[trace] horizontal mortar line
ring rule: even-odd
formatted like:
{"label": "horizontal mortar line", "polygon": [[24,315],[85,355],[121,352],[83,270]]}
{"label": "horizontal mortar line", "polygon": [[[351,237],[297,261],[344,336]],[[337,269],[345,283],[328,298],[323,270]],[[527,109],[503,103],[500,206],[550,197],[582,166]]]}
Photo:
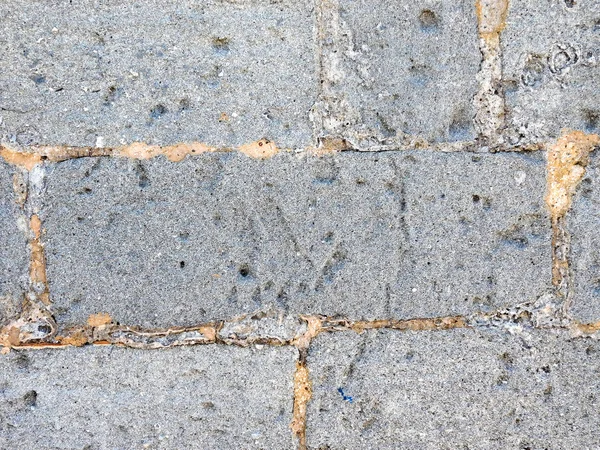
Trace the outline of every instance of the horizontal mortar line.
{"label": "horizontal mortar line", "polygon": [[405,145],[383,145],[361,149],[351,147],[345,140],[336,138],[334,144],[321,143],[320,147],[309,147],[298,149],[278,148],[274,142],[267,139],[263,139],[247,144],[236,147],[218,147],[196,142],[187,142],[163,146],[140,143],[133,143],[129,145],[114,147],[34,146],[15,149],[5,145],[0,147],[0,156],[9,163],[31,170],[34,166],[46,162],[52,162],[56,163],[72,159],[91,157],[118,157],[142,160],[150,159],[162,155],[172,162],[178,162],[184,159],[187,155],[198,156],[207,153],[221,153],[238,152],[257,159],[268,159],[279,153],[302,153],[318,156],[333,153],[343,152],[366,153],[416,151],[431,151],[445,153],[463,152],[474,153],[531,152],[545,150],[547,145],[543,143],[537,143],[518,146],[480,147],[476,141],[471,141],[440,143],[416,142]]}
{"label": "horizontal mortar line", "polygon": [[[69,327],[60,334],[51,337],[46,340],[18,343],[10,343],[11,324],[5,326],[0,332],[0,347],[19,349],[41,349],[75,347],[87,345],[107,345],[146,350],[197,345],[220,344],[247,347],[255,345],[264,345],[280,347],[289,346],[306,349],[317,335],[323,333],[351,331],[360,334],[368,330],[386,329],[400,331],[442,331],[454,329],[471,329],[480,330],[493,329],[510,332],[506,325],[515,325],[522,321],[507,319],[500,312],[485,314],[475,314],[471,317],[461,316],[448,316],[428,318],[358,320],[317,315],[303,315],[295,316],[300,328],[303,321],[306,328],[296,332],[293,337],[277,337],[270,334],[261,334],[259,330],[252,329],[244,319],[252,318],[253,313],[230,320],[221,320],[193,326],[181,326],[162,328],[147,328],[116,324],[106,314],[98,314],[107,318],[106,322]],[[566,323],[543,326],[528,325],[530,329],[554,331],[569,329],[573,338],[597,337],[600,328],[600,321],[595,323],[583,323],[576,321]],[[220,334],[226,326],[233,326],[233,330]],[[237,332],[235,328],[237,323],[241,329]],[[258,329],[261,319],[256,319]],[[477,322],[487,318],[487,323]]]}

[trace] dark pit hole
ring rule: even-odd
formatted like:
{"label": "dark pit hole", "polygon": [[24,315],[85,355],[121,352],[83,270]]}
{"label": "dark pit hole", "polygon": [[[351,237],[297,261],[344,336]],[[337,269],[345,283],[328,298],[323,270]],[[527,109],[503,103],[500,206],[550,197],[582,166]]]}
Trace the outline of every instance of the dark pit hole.
{"label": "dark pit hole", "polygon": [[182,98],[179,102],[179,107],[180,111],[188,110],[191,106],[191,101],[189,98],[185,97],[186,98]]}
{"label": "dark pit hole", "polygon": [[564,1],[567,8],[572,8],[576,5],[576,1],[574,0],[566,0]]}
{"label": "dark pit hole", "polygon": [[46,82],[46,78],[44,76],[40,75],[33,75],[31,78],[31,79],[35,84],[39,84],[38,85]]}
{"label": "dark pit hole", "polygon": [[32,391],[28,391],[23,397],[23,400],[26,406],[32,407],[36,406],[38,393],[34,390],[30,390]]}
{"label": "dark pit hole", "polygon": [[419,20],[422,31],[434,31],[438,28],[439,24],[439,20],[436,14],[432,11],[428,9],[424,9],[426,10],[422,10],[419,16]]}
{"label": "dark pit hole", "polygon": [[156,119],[160,118],[162,116],[168,112],[167,108],[163,105],[159,104],[155,106],[150,110],[150,114],[151,118]]}
{"label": "dark pit hole", "polygon": [[180,261],[179,265],[181,269],[182,267],[182,270],[185,266],[185,261]]}
{"label": "dark pit hole", "polygon": [[41,325],[39,326],[38,327],[38,331],[46,334],[51,332],[51,327],[47,325]]}
{"label": "dark pit hole", "polygon": [[474,203],[479,203],[481,199],[480,196],[476,195],[474,195],[473,194],[472,199]]}
{"label": "dark pit hole", "polygon": [[585,131],[588,133],[592,133],[600,130],[600,110],[596,110],[584,109],[582,112],[583,119]]}
{"label": "dark pit hole", "polygon": [[212,39],[212,45],[213,49],[217,54],[222,55],[226,55],[230,50],[230,39],[226,37],[217,37]]}
{"label": "dark pit hole", "polygon": [[249,276],[250,272],[249,266],[245,264],[240,267],[239,272],[240,275],[245,278]]}

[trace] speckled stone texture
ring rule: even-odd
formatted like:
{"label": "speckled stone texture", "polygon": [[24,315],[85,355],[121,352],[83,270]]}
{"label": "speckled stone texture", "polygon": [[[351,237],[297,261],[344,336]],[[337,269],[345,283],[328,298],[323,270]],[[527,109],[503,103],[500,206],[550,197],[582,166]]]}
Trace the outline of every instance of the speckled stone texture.
{"label": "speckled stone texture", "polygon": [[567,217],[567,222],[571,237],[572,253],[571,264],[574,281],[574,298],[570,312],[577,320],[587,323],[593,323],[600,320],[600,238],[598,231],[600,224],[600,154],[596,151],[591,157],[586,170],[586,175],[579,186],[573,202],[573,206]]}
{"label": "speckled stone texture", "polygon": [[338,117],[340,131],[358,145],[375,145],[381,143],[401,143],[417,136],[433,142],[457,141],[474,139],[472,119],[474,115],[473,98],[477,89],[476,75],[479,69],[481,58],[478,45],[477,22],[472,2],[464,0],[449,2],[430,1],[410,2],[391,2],[383,0],[340,0],[326,3],[339,3],[339,24],[331,26],[331,34],[323,37],[325,45],[330,38],[334,40],[328,61],[339,60],[338,64],[330,63],[331,67],[327,73],[333,84],[331,91],[342,103],[347,101],[344,113]]}
{"label": "speckled stone texture", "polygon": [[[24,220],[21,216],[17,202],[17,196],[13,188],[15,169],[7,165],[0,158],[0,325],[19,313],[25,291],[27,286],[29,254]],[[22,227],[17,227],[20,219]]]}
{"label": "speckled stone texture", "polygon": [[121,159],[86,158],[48,166],[42,212],[49,284],[57,320],[69,324],[82,324],[91,313],[108,312],[117,322],[147,326],[189,325],[215,319],[224,319],[265,307],[275,307],[287,313],[341,315],[352,318],[403,318],[470,313],[532,301],[550,288],[550,224],[543,205],[544,165],[543,154],[474,155],[467,153],[445,154],[419,151],[372,154],[353,152],[320,158],[283,153],[267,161],[257,161],[235,153],[209,154],[174,164],[163,159],[136,161]]}
{"label": "speckled stone texture", "polygon": [[8,449],[28,449],[73,448],[84,449],[149,448],[156,449],[191,448],[293,448],[292,435],[289,430],[293,400],[292,386],[295,352],[292,348],[264,348],[260,350],[220,346],[200,346],[149,351],[104,347],[93,347],[17,352],[0,357],[0,447]]}
{"label": "speckled stone texture", "polygon": [[308,362],[313,382],[313,398],[309,406],[307,435],[309,448],[346,449],[376,448],[381,449],[405,448],[416,449],[554,449],[573,448],[590,449],[600,447],[600,438],[596,431],[600,423],[598,391],[600,384],[598,376],[600,347],[596,341],[584,340],[571,341],[565,334],[545,331],[517,334],[464,330],[441,332],[398,332],[386,330],[366,332],[361,335],[350,333],[322,334],[311,349]]}
{"label": "speckled stone texture", "polygon": [[508,126],[507,137],[510,144],[524,143],[557,137],[563,128],[577,129],[590,133],[600,133],[600,2],[595,0],[511,0],[505,27],[501,38],[503,57],[503,80],[506,98]]}
{"label": "speckled stone texture", "polygon": [[42,144],[60,144],[77,146],[116,145],[138,141],[160,144],[198,141],[213,145],[229,146],[242,144],[266,137],[285,147],[302,147],[311,144],[312,134],[308,113],[315,100],[318,85],[313,47],[313,2],[309,0],[252,1],[236,2],[216,0],[167,2],[160,0],[133,2],[122,0],[99,1],[91,0],[40,2],[25,0],[8,0],[0,3],[0,14],[3,18],[3,31],[0,37],[0,56],[3,66],[0,75],[1,134],[4,140],[19,145]]}

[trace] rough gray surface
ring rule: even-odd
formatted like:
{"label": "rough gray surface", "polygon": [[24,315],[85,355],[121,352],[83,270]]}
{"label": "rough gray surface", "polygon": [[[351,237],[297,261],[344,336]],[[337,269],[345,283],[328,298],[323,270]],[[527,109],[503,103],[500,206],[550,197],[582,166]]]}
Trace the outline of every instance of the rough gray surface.
{"label": "rough gray surface", "polygon": [[293,400],[292,380],[294,368],[295,350],[291,348],[265,348],[258,350],[213,345],[148,351],[103,347],[89,347],[14,353],[0,357],[0,447],[8,449],[43,449],[68,448],[87,449],[260,448],[286,449],[293,448],[290,426]]}
{"label": "rough gray surface", "polygon": [[578,320],[588,323],[600,321],[600,237],[598,231],[600,227],[600,154],[596,151],[592,156],[586,171],[586,175],[582,181],[574,198],[573,204],[567,218],[567,222],[571,236],[571,264],[574,280],[574,300],[571,309],[571,314]]}
{"label": "rough gray surface", "polygon": [[423,151],[374,154],[346,153],[320,158],[286,153],[261,162],[239,154],[207,154],[175,164],[162,159],[139,161],[120,159],[86,158],[49,166],[43,215],[50,290],[59,322],[83,323],[90,313],[107,312],[120,323],[146,325],[186,325],[274,306],[291,313],[342,315],[354,318],[413,317],[469,313],[533,300],[550,286],[550,227],[543,203],[545,165],[542,154],[475,155],[467,153],[442,154]]}
{"label": "rough gray surface", "polygon": [[103,2],[92,0],[41,2],[25,0],[0,1],[3,30],[0,37],[0,114],[3,139],[21,144],[114,145],[136,141],[164,144],[195,140],[215,145],[233,146],[267,137],[286,147],[306,146],[311,143],[312,132],[308,114],[316,96],[317,84],[313,40],[313,2],[309,0],[250,1],[234,2],[224,0],[167,2],[156,0],[137,2],[114,0]]}
{"label": "rough gray surface", "polygon": [[512,144],[558,136],[563,128],[569,128],[598,133],[600,129],[600,3],[596,0],[511,0],[505,29],[502,35],[503,61],[503,70],[508,118],[508,138]]}
{"label": "rough gray surface", "polygon": [[354,136],[353,141],[364,141],[372,144],[400,142],[406,137],[419,136],[434,142],[470,140],[475,136],[472,121],[474,115],[473,98],[477,89],[476,75],[479,69],[481,57],[478,44],[477,21],[472,1],[465,0],[447,1],[391,2],[384,0],[339,0],[340,28],[337,38],[341,64],[329,73],[339,77],[335,91],[350,103],[347,115],[339,118],[348,136]]}
{"label": "rough gray surface", "polygon": [[18,228],[19,208],[16,202],[17,198],[13,189],[13,177],[15,170],[0,159],[0,325],[6,320],[14,316],[19,312],[27,282],[29,254],[25,232]]}
{"label": "rough gray surface", "polygon": [[543,330],[521,335],[463,330],[443,332],[412,332],[402,333],[386,330],[358,335],[351,333],[323,334],[317,340],[308,357],[313,385],[313,399],[309,405],[307,434],[309,448],[348,449],[378,448],[443,449],[592,449],[600,446],[597,430],[600,425],[599,400],[600,379],[598,375],[600,343],[588,340],[569,341],[564,335]]}

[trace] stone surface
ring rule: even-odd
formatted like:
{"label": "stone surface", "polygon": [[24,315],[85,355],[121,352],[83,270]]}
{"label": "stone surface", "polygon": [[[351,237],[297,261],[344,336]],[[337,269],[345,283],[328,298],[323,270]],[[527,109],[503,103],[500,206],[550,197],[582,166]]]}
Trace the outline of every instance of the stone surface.
{"label": "stone surface", "polygon": [[284,147],[308,146],[313,138],[308,113],[315,100],[317,87],[313,39],[313,2],[309,0],[249,1],[240,2],[220,0],[167,2],[155,0],[134,3],[123,0],[100,2],[93,0],[42,2],[8,0],[0,3],[0,14],[3,18],[3,31],[0,37],[0,58],[4,67],[0,72],[0,130],[4,140],[17,144],[61,144],[75,146],[116,145],[138,141],[161,144],[198,141],[214,145],[234,146],[266,137]]}
{"label": "stone surface", "polygon": [[0,402],[0,447],[5,448],[64,448],[93,449],[150,448],[154,449],[195,448],[294,448],[290,427],[293,392],[292,384],[295,352],[292,348],[264,348],[260,350],[212,345],[147,351],[105,347],[89,347],[27,352],[16,352],[0,357],[0,384],[2,391]]}
{"label": "stone surface", "polygon": [[334,91],[349,104],[346,116],[339,117],[345,135],[351,137],[353,142],[384,143],[401,142],[416,136],[434,142],[471,140],[474,136],[473,120],[473,98],[477,89],[476,75],[479,69],[481,57],[478,44],[477,21],[472,1],[462,0],[452,1],[393,2],[382,0],[339,0],[339,29],[334,31],[340,63],[329,72],[335,82]]}
{"label": "stone surface", "polygon": [[571,264],[574,280],[574,299],[571,309],[571,314],[578,320],[588,323],[600,321],[600,237],[597,232],[600,227],[600,155],[597,150],[591,157],[585,176],[577,190],[572,207],[567,217],[567,223],[571,236]]}
{"label": "stone surface", "polygon": [[8,319],[18,314],[27,284],[29,253],[25,231],[18,228],[19,208],[13,185],[15,169],[0,159],[0,325]]}
{"label": "stone surface", "polygon": [[456,330],[445,332],[398,332],[386,330],[358,335],[351,333],[324,334],[318,337],[308,357],[313,385],[313,398],[309,405],[307,434],[309,448],[350,449],[374,448],[447,449],[526,449],[597,448],[600,444],[597,430],[600,425],[599,398],[600,381],[598,377],[600,344],[590,340],[569,341],[564,335],[545,330],[522,335],[500,334],[470,330]]}
{"label": "stone surface", "polygon": [[469,313],[534,300],[550,286],[550,226],[543,203],[545,165],[542,153],[482,155],[420,151],[375,154],[350,152],[320,158],[286,153],[262,162],[235,153],[207,154],[175,164],[162,159],[143,161],[109,158],[85,158],[48,166],[42,218],[50,291],[59,323],[82,324],[91,313],[106,312],[121,323],[149,326],[190,325],[213,319],[224,319],[269,306],[291,313],[341,315],[353,318],[405,318]]}
{"label": "stone surface", "polygon": [[503,70],[508,118],[508,138],[511,143],[516,143],[541,140],[558,136],[563,128],[568,128],[597,133],[600,129],[600,3],[595,0],[511,0],[505,29],[502,35]]}

